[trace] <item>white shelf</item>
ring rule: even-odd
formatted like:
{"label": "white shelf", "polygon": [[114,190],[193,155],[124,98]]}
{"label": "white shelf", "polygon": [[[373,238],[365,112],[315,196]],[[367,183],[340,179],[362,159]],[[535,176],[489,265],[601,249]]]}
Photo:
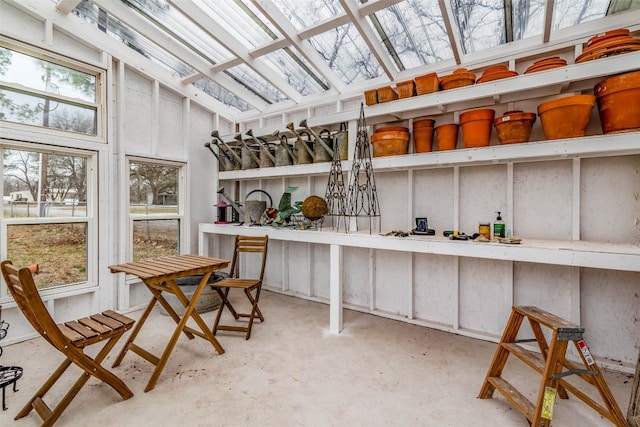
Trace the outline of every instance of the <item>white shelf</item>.
{"label": "white shelf", "polygon": [[[373,158],[372,163],[374,171],[420,169],[437,167],[536,161],[577,157],[586,157],[640,154],[639,133],[627,133],[589,136],[588,137],[505,145],[498,145],[480,148],[465,149]],[[219,180],[241,180],[300,176],[327,175],[330,170],[330,162],[312,164],[263,168],[223,172],[219,173]],[[345,173],[351,170],[351,161],[343,161],[342,169]]]}
{"label": "white shelf", "polygon": [[299,230],[269,226],[256,227],[252,226],[224,225],[201,223],[199,227],[201,252],[207,235],[267,235],[273,240],[332,245],[394,251],[515,261],[581,267],[640,272],[640,245],[579,241],[546,240],[522,238],[522,243],[518,245],[510,245],[492,242],[484,243],[469,241],[454,241],[440,236],[422,236],[394,237],[360,232],[350,233],[327,231],[319,231]]}

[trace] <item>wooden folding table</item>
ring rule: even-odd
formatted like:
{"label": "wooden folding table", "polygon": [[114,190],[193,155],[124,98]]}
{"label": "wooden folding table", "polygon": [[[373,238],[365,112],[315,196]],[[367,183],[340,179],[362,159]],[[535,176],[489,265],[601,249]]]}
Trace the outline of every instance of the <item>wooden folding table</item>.
{"label": "wooden folding table", "polygon": [[[191,339],[196,335],[210,342],[220,355],[225,352],[223,348],[195,309],[196,304],[213,271],[225,268],[230,264],[227,260],[195,255],[174,255],[109,266],[110,272],[115,273],[121,272],[137,276],[142,280],[153,295],[147,307],[131,333],[125,345],[113,364],[113,368],[119,365],[128,351],[132,351],[156,366],[154,371],[146,387],[145,392],[153,389],[181,333]],[[160,303],[177,325],[160,358],[134,343],[136,337],[156,303]],[[204,275],[190,300],[184,294],[175,281],[178,278],[200,274]],[[175,295],[185,308],[183,315],[180,317],[162,295],[163,291]],[[200,328],[201,332],[186,325],[191,317]]]}

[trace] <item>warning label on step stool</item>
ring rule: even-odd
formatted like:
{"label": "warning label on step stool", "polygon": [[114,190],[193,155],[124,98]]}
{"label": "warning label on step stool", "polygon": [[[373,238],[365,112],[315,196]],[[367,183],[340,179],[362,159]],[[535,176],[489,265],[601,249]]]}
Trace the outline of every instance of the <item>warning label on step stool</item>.
{"label": "warning label on step stool", "polygon": [[547,419],[551,420],[555,403],[557,391],[555,388],[546,386],[545,389],[542,407],[541,413],[541,417]]}
{"label": "warning label on step stool", "polygon": [[593,357],[592,357],[584,340],[578,340],[577,344],[583,355],[588,365],[591,365],[595,363]]}

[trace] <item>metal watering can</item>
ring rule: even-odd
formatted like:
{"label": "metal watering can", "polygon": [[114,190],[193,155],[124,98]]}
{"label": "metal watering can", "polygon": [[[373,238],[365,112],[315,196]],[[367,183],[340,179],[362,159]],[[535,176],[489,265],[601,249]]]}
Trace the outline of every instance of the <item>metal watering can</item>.
{"label": "metal watering can", "polygon": [[[293,122],[289,122],[286,126],[297,138],[295,144],[294,150],[296,155],[296,164],[307,164],[312,163],[315,159],[315,153],[313,149],[313,143],[311,140],[311,136],[306,132],[302,132],[298,133],[295,129]],[[302,137],[303,134],[306,134],[309,140],[305,141]]]}
{"label": "metal watering can", "polygon": [[217,192],[219,194],[239,213],[241,221],[247,224],[259,223],[262,215],[267,208],[267,201],[251,200],[247,199],[254,193],[260,192],[264,194],[268,197],[270,206],[271,208],[273,204],[271,196],[265,191],[260,189],[256,189],[248,193],[245,198],[244,204],[244,208],[234,201],[224,192],[224,187],[220,187]]}
{"label": "metal watering can", "polygon": [[232,157],[228,154],[219,148],[220,154],[216,153],[211,146],[211,142],[205,142],[204,146],[208,148],[214,156],[218,159],[219,163],[219,171],[230,171],[234,170],[235,164]]}
{"label": "metal watering can", "polygon": [[243,170],[257,168],[259,167],[260,160],[257,151],[254,147],[249,146],[242,138],[241,134],[237,133],[234,138],[236,140],[240,142],[241,148],[241,169]]}
{"label": "metal watering can", "polygon": [[219,150],[223,152],[228,156],[233,157],[233,170],[241,170],[242,162],[241,158],[233,147],[228,146],[222,139],[219,138],[218,130],[212,132],[211,136],[214,138],[213,143],[218,146]]}
{"label": "metal watering can", "polygon": [[284,135],[279,135],[279,131],[277,130],[273,132],[272,136],[277,137],[279,136],[280,142],[275,149],[275,166],[283,166],[292,165],[296,159],[296,157],[292,149],[289,145],[287,136],[283,134]]}
{"label": "metal watering can", "polygon": [[256,138],[253,134],[252,129],[248,129],[245,133],[253,139],[260,149],[259,156],[259,161],[258,163],[261,168],[268,167],[272,167],[276,164],[276,160],[268,143],[260,138]]}
{"label": "metal watering can", "polygon": [[341,122],[339,131],[334,135],[334,150],[339,154],[339,160],[347,160],[348,156],[348,134],[347,125],[345,122]]}
{"label": "metal watering can", "polygon": [[[314,146],[314,154],[315,152],[314,161],[315,163],[320,162],[325,162],[333,160],[334,152],[332,147],[333,143],[330,133],[327,129],[322,130],[319,135],[308,126],[306,118],[300,122],[299,126],[306,128],[309,133],[313,136],[316,142]],[[325,138],[320,137],[324,134],[326,134]]]}

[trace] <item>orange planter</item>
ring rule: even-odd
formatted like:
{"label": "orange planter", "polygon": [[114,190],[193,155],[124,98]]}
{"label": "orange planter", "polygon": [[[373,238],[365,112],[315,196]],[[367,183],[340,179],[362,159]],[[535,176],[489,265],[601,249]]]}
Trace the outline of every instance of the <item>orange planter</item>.
{"label": "orange planter", "polygon": [[453,123],[451,124],[446,124],[440,125],[435,127],[436,139],[439,151],[450,150],[457,148],[458,130],[460,125]]}
{"label": "orange planter", "polygon": [[440,90],[440,81],[436,72],[424,75],[415,77],[416,89],[416,94],[421,95],[436,92]]}
{"label": "orange planter", "polygon": [[423,153],[432,151],[432,144],[433,140],[434,128],[432,127],[422,127],[424,128],[415,129],[413,133],[415,153]]}
{"label": "orange planter", "polygon": [[530,137],[532,126],[536,119],[536,115],[533,113],[527,113],[520,111],[509,111],[502,116],[495,119],[494,124],[501,144],[507,144],[528,142]]}
{"label": "orange planter", "polygon": [[373,148],[373,153],[374,157],[381,157],[386,156],[407,154],[408,150],[409,135],[408,132],[388,131],[381,132],[376,132],[370,137]]}
{"label": "orange planter", "polygon": [[401,99],[416,96],[416,86],[414,80],[408,80],[410,81],[398,82],[396,86],[399,98]]}
{"label": "orange planter", "polygon": [[543,103],[538,106],[538,114],[540,117],[546,139],[550,140],[555,139],[578,137],[584,136],[591,116],[591,112],[595,104],[595,95],[573,95],[548,101]]}
{"label": "orange planter", "polygon": [[603,133],[619,132],[625,132],[640,129],[640,71],[636,71],[609,78],[599,83],[595,86],[594,91],[596,97]]}
{"label": "orange planter", "polygon": [[447,90],[470,85],[474,84],[476,80],[476,75],[472,73],[468,72],[466,68],[460,68],[453,71],[452,75],[445,76],[440,79],[440,84],[443,90]]}
{"label": "orange planter", "polygon": [[434,126],[435,121],[432,119],[427,119],[418,119],[413,121],[413,126],[414,132],[416,129],[425,128],[433,128]]}
{"label": "orange planter", "polygon": [[476,109],[460,114],[460,125],[462,129],[464,146],[466,148],[472,148],[488,146],[492,129],[495,112],[493,109]]}

